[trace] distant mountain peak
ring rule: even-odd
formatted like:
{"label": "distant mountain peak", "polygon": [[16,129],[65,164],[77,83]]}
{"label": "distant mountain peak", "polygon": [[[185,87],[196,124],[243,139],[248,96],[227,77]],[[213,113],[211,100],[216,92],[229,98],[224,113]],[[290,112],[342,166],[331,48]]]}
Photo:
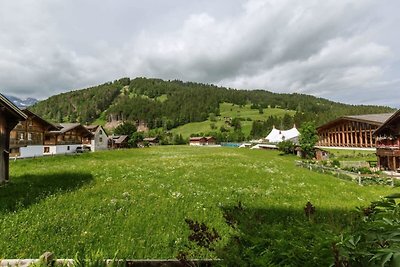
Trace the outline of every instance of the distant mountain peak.
{"label": "distant mountain peak", "polygon": [[18,107],[21,108],[25,108],[33,105],[39,101],[39,100],[30,97],[23,100],[17,97],[9,95],[5,95],[10,101]]}

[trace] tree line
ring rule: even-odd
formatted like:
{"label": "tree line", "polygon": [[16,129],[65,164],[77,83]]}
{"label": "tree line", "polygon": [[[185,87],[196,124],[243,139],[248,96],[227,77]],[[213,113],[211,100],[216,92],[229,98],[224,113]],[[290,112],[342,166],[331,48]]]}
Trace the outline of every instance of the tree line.
{"label": "tree line", "polygon": [[162,128],[168,130],[187,123],[207,120],[211,114],[220,115],[219,107],[220,103],[226,102],[241,106],[251,104],[252,108],[261,110],[268,107],[278,107],[284,109],[296,111],[295,116],[283,118],[278,123],[275,117],[262,122],[253,122],[252,136],[259,136],[274,125],[279,126],[283,124],[285,129],[295,123],[299,128],[303,122],[314,121],[317,126],[341,116],[350,115],[394,112],[392,108],[383,106],[363,105],[351,105],[339,103],[316,97],[302,94],[280,94],[262,90],[240,90],[201,83],[183,82],[178,80],[166,81],[160,79],[140,78],[131,79],[127,78],[117,80],[89,88],[56,95],[38,103],[31,108],[33,112],[53,122],[77,122],[88,124],[93,122],[100,117],[110,120],[139,121],[145,121],[150,129]]}

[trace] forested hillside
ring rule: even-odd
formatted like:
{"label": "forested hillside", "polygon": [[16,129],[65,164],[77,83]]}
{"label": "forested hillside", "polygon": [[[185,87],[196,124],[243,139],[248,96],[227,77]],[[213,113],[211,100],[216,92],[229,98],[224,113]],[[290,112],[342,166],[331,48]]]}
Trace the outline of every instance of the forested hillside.
{"label": "forested hillside", "polygon": [[159,79],[137,78],[131,80],[128,77],[89,88],[56,95],[38,103],[32,107],[32,111],[53,122],[65,121],[87,123],[91,123],[101,116],[105,119],[116,120],[145,121],[151,129],[162,127],[169,129],[192,122],[198,122],[207,120],[211,114],[220,115],[220,103],[231,103],[238,106],[251,105],[252,109],[262,110],[266,108],[280,108],[295,111],[294,120],[297,124],[306,121],[313,120],[318,125],[343,115],[367,114],[391,112],[395,110],[389,107],[362,105],[351,105],[333,102],[322,98],[300,94],[279,94],[261,90],[239,90],[198,83],[177,81],[164,81]]}

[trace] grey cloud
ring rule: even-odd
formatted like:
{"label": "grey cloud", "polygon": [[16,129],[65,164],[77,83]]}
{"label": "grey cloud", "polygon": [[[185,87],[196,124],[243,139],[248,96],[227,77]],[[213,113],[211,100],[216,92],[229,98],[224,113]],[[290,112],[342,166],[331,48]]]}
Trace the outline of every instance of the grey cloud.
{"label": "grey cloud", "polygon": [[[373,92],[374,87],[389,92],[381,95],[397,94],[396,81],[400,68],[398,64],[398,38],[393,38],[394,26],[398,21],[393,10],[400,5],[392,2],[393,8],[381,7],[381,3],[369,0],[357,1],[310,0],[298,1],[285,0],[209,1],[205,0],[193,2],[180,0],[166,1],[153,0],[146,2],[121,0],[100,2],[91,0],[77,1],[22,0],[18,1],[4,0],[0,9],[0,30],[6,34],[0,35],[0,89],[6,93],[24,97],[29,96],[44,97],[67,90],[89,86],[124,76],[145,76],[213,83],[225,86],[248,89],[261,88],[279,92],[299,92],[317,95],[344,102],[357,103],[363,102],[358,96],[364,92]],[[378,99],[375,103],[392,104],[391,97]]]}

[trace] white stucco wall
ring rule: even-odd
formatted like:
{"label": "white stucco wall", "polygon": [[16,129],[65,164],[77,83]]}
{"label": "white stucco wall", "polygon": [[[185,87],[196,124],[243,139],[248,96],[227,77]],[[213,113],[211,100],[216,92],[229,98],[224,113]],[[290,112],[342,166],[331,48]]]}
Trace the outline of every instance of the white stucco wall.
{"label": "white stucco wall", "polygon": [[37,146],[33,146],[21,147],[20,150],[20,158],[25,158],[34,157],[43,156],[44,152],[44,146],[42,145],[35,145]]}
{"label": "white stucco wall", "polygon": [[[99,150],[104,150],[108,149],[108,137],[105,133],[104,129],[100,128],[99,130],[97,130],[95,134],[93,139],[91,141],[91,149],[93,152]],[[101,129],[101,134],[100,135],[100,131]],[[100,141],[101,139],[101,143]]]}
{"label": "white stucco wall", "polygon": [[[82,145],[80,144],[76,144],[72,145],[57,145],[56,148],[56,154],[62,154],[75,153],[77,147],[82,147]],[[69,146],[69,150],[68,148]]]}
{"label": "white stucco wall", "polygon": [[[43,146],[43,150],[44,152],[44,147],[49,147],[49,152],[47,153],[43,153],[43,155],[49,155],[64,154],[75,153],[77,147],[81,147],[84,145],[78,144],[74,144],[72,145],[66,145],[48,146]],[[68,148],[69,146],[69,150]]]}

